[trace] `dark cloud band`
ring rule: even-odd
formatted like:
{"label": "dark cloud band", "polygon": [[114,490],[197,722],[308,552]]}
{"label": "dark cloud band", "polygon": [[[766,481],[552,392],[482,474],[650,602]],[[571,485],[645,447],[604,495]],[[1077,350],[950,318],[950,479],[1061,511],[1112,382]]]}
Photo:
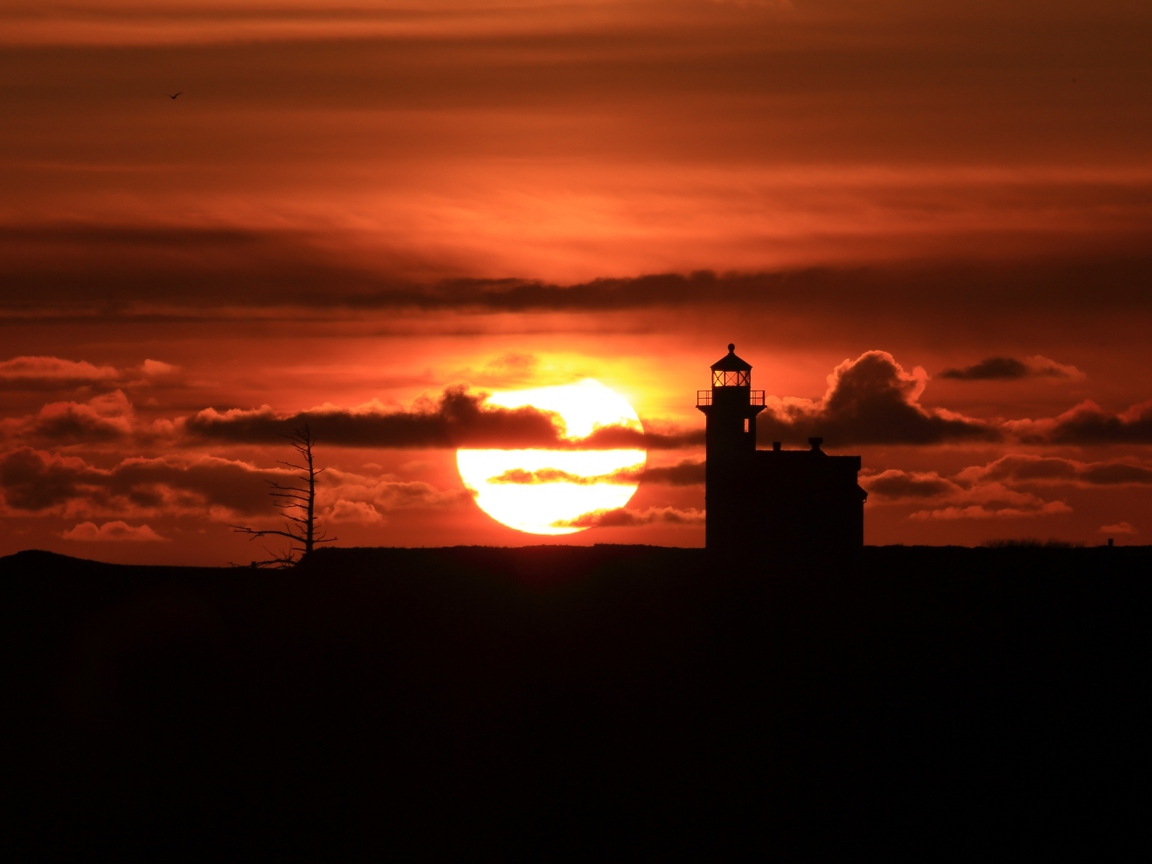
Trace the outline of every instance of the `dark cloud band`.
{"label": "dark cloud band", "polygon": [[319,439],[330,445],[396,448],[601,449],[639,448],[670,449],[703,443],[703,432],[696,430],[681,432],[667,429],[649,433],[633,428],[618,426],[599,427],[583,439],[564,438],[562,422],[556,414],[529,407],[511,409],[485,404],[486,393],[470,391],[466,385],[446,388],[436,400],[424,398],[410,409],[386,412],[345,410],[300,412],[292,415],[278,415],[269,408],[220,412],[208,409],[185,419],[183,429],[192,436],[234,442],[277,442],[292,430],[307,425]]}
{"label": "dark cloud band", "polygon": [[966,381],[1018,380],[1029,378],[1046,378],[1069,379],[1084,377],[1075,367],[1067,366],[1041,356],[1030,357],[1025,360],[1009,357],[998,356],[987,358],[975,364],[959,368],[949,368],[940,373],[941,378]]}

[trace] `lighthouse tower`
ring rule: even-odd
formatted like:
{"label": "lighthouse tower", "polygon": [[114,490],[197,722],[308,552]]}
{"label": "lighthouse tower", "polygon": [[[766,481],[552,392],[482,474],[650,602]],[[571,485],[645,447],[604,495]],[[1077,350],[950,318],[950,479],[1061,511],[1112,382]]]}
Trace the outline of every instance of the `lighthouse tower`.
{"label": "lighthouse tower", "polygon": [[706,544],[708,548],[722,548],[727,545],[739,543],[741,536],[747,543],[747,533],[752,527],[748,501],[741,491],[747,484],[748,465],[756,448],[756,416],[764,410],[764,391],[751,390],[751,365],[735,354],[735,344],[729,343],[727,354],[711,366],[712,389],[697,391],[697,408],[706,415]]}
{"label": "lighthouse tower", "polygon": [[808,438],[810,449],[784,450],[779,442],[773,442],[771,451],[756,449],[756,418],[765,408],[764,391],[751,390],[751,365],[735,354],[735,346],[729,343],[728,354],[712,365],[712,388],[697,392],[697,407],[706,417],[706,547],[729,557],[748,558],[752,551],[821,557],[852,555],[863,546],[863,506],[868,495],[856,482],[861,466],[860,456],[830,456],[822,450],[823,438]]}

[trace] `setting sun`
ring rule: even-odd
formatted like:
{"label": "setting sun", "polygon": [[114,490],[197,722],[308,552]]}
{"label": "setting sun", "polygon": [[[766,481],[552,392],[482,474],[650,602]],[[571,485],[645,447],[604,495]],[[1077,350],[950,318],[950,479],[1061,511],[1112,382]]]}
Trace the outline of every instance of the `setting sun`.
{"label": "setting sun", "polygon": [[[457,468],[466,487],[475,494],[476,503],[490,516],[505,525],[524,532],[551,535],[570,534],[591,526],[581,523],[581,516],[624,507],[638,487],[638,475],[647,457],[644,449],[581,450],[503,449],[461,449],[457,451]],[[487,399],[490,404],[506,408],[532,407],[556,413],[563,422],[565,440],[583,439],[599,428],[613,426],[642,430],[639,419],[631,405],[618,393],[590,378],[572,384],[525,390],[494,393]]]}

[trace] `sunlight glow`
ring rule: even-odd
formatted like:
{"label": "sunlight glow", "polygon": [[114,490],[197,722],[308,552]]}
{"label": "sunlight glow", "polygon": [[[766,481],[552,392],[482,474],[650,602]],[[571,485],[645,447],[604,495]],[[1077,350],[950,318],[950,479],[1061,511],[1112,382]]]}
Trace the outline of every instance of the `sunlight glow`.
{"label": "sunlight glow", "polygon": [[[492,449],[484,450],[462,449],[457,451],[457,466],[466,488],[475,493],[477,504],[489,515],[507,526],[529,533],[551,535],[569,534],[585,529],[562,524],[587,513],[624,507],[639,486],[635,477],[647,461],[644,449],[590,450]],[[567,439],[584,438],[600,426],[618,425],[643,431],[637,414],[622,396],[591,378],[573,384],[491,394],[488,403],[508,408],[531,406],[556,413],[564,420]],[[509,477],[536,482],[506,482]],[[612,477],[619,472],[628,472],[624,478]]]}

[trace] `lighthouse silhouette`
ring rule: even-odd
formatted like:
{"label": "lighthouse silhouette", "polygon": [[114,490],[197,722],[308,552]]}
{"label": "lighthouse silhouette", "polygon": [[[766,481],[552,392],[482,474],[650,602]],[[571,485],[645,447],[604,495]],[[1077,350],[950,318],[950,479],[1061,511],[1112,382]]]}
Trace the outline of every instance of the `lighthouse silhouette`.
{"label": "lighthouse silhouette", "polygon": [[832,456],[822,451],[823,438],[809,438],[810,450],[784,450],[779,442],[773,442],[771,451],[756,449],[756,419],[765,409],[764,391],[751,389],[751,365],[735,354],[735,344],[728,344],[728,353],[711,366],[711,389],[697,391],[697,408],[706,416],[706,546],[710,550],[743,557],[755,552],[830,554],[848,555],[863,547],[863,506],[868,494],[857,484],[862,459],[858,456]]}

